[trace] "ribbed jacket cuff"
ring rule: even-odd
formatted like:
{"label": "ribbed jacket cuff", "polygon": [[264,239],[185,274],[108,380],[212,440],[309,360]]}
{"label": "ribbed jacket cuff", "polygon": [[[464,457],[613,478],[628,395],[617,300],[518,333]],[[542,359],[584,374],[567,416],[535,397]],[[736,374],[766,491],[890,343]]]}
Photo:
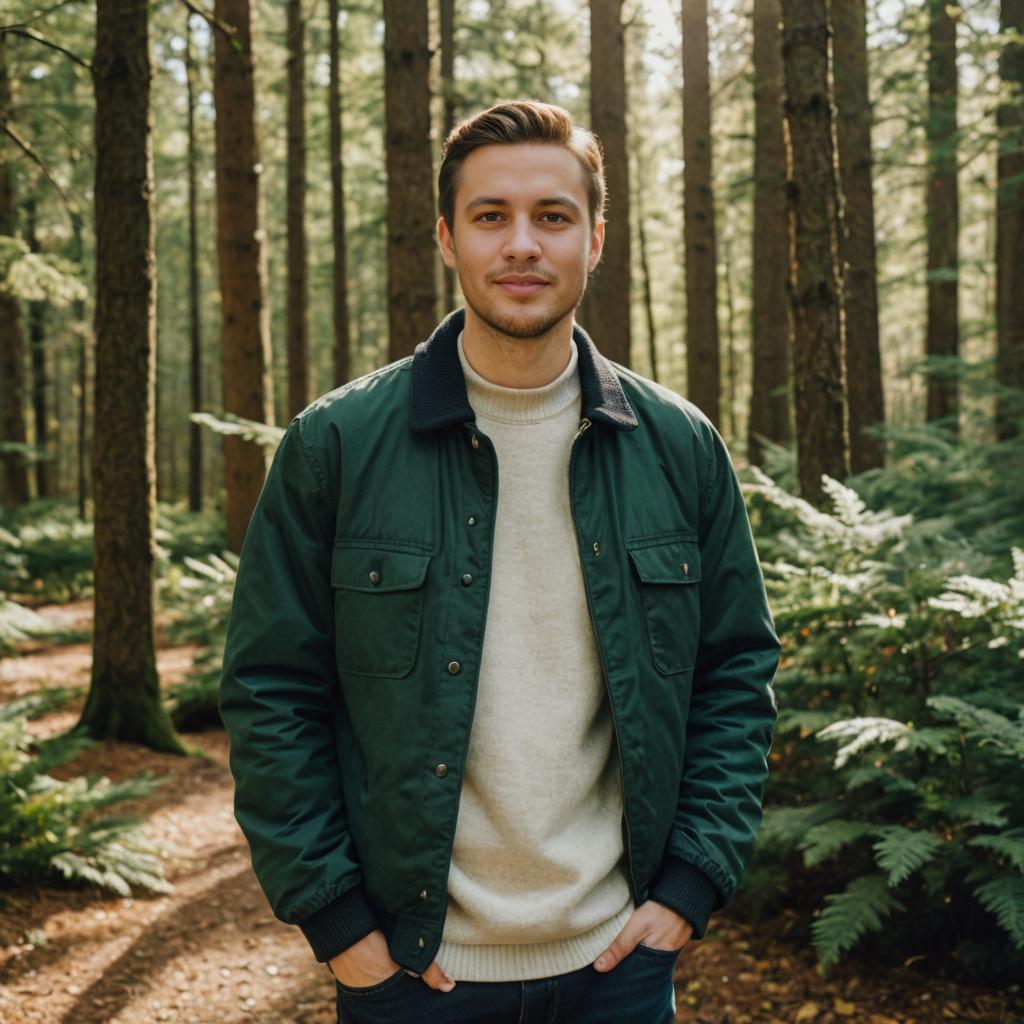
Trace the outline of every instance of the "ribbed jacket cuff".
{"label": "ribbed jacket cuff", "polygon": [[357,886],[298,923],[311,947],[318,962],[326,962],[380,926],[377,914],[367,899],[361,884]]}
{"label": "ribbed jacket cuff", "polygon": [[693,939],[704,938],[710,915],[719,898],[718,890],[709,877],[697,868],[677,857],[668,854],[660,874],[649,891],[649,898],[668,907],[685,918],[693,927]]}

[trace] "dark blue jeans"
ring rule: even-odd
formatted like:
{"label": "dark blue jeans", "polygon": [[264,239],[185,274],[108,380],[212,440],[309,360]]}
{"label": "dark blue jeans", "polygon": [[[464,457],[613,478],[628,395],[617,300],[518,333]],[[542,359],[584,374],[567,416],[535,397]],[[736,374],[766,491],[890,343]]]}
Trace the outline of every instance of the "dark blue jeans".
{"label": "dark blue jeans", "polygon": [[383,981],[372,986],[351,988],[336,982],[338,1024],[624,1024],[671,1024],[675,1019],[673,972],[679,951],[665,951],[639,945],[610,972],[598,972],[589,964],[573,972],[551,977],[511,982],[484,982],[458,981],[451,993],[433,989],[417,977],[407,974],[404,967]]}

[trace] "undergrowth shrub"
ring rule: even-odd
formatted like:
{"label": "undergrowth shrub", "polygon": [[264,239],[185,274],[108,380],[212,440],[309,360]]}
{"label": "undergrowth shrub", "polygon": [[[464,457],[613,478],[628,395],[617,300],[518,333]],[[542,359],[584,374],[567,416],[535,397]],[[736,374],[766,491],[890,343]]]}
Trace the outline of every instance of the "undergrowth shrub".
{"label": "undergrowth shrub", "polygon": [[65,781],[49,775],[50,768],[67,761],[94,742],[84,737],[63,735],[38,743],[33,753],[24,733],[25,720],[40,711],[40,698],[31,697],[0,707],[0,900],[3,888],[44,883],[92,884],[121,896],[132,896],[132,886],[154,892],[171,892],[160,857],[166,851],[143,834],[140,819],[108,813],[104,809],[120,802],[145,796],[166,780],[155,778],[149,773],[119,783],[98,775],[79,776]]}
{"label": "undergrowth shrub", "polygon": [[755,469],[748,492],[776,625],[785,646],[775,684],[779,712],[763,826],[744,892],[757,909],[785,904],[801,911],[824,968],[855,947],[893,959],[913,959],[955,976],[995,981],[1018,977],[1024,966],[1024,723],[1021,715],[1024,671],[1024,551],[1012,550],[1013,575],[1006,581],[975,575],[972,567],[986,563],[963,537],[947,535],[946,524],[888,511],[871,511],[854,491],[826,478],[831,512],[816,510]]}

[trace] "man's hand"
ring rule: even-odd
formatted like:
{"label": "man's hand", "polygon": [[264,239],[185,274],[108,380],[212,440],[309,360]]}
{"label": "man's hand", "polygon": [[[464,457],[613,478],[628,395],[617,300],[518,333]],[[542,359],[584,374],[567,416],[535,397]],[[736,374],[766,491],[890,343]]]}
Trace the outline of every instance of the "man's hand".
{"label": "man's hand", "polygon": [[688,921],[671,909],[652,900],[648,900],[636,908],[612,943],[597,959],[594,965],[597,970],[604,972],[610,971],[629,955],[640,942],[655,949],[668,950],[678,950],[688,942],[693,932],[693,928]]}
{"label": "man's hand", "polygon": [[[402,967],[391,958],[386,938],[380,929],[376,929],[328,961],[329,968],[337,980],[347,987],[367,987],[383,982]],[[429,987],[448,992],[455,986],[455,982],[434,960],[420,977]]]}

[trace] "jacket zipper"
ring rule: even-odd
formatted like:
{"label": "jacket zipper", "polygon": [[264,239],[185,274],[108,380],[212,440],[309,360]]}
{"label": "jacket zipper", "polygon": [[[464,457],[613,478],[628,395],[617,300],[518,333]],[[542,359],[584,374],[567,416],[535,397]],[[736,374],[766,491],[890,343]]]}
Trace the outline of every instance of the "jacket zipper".
{"label": "jacket zipper", "polygon": [[[619,775],[623,806],[623,817],[626,828],[626,853],[628,869],[627,873],[634,903],[638,900],[637,888],[633,872],[631,849],[632,844],[628,816],[623,766],[622,748],[611,689],[602,648],[594,616],[592,599],[587,575],[584,570],[583,577],[584,587],[590,619],[600,660],[602,675],[607,692],[618,754]],[[569,473],[570,504],[582,567],[585,563],[583,549],[576,512],[574,486],[574,468],[578,440],[592,424],[588,417],[583,417],[573,440],[570,454]]]}

